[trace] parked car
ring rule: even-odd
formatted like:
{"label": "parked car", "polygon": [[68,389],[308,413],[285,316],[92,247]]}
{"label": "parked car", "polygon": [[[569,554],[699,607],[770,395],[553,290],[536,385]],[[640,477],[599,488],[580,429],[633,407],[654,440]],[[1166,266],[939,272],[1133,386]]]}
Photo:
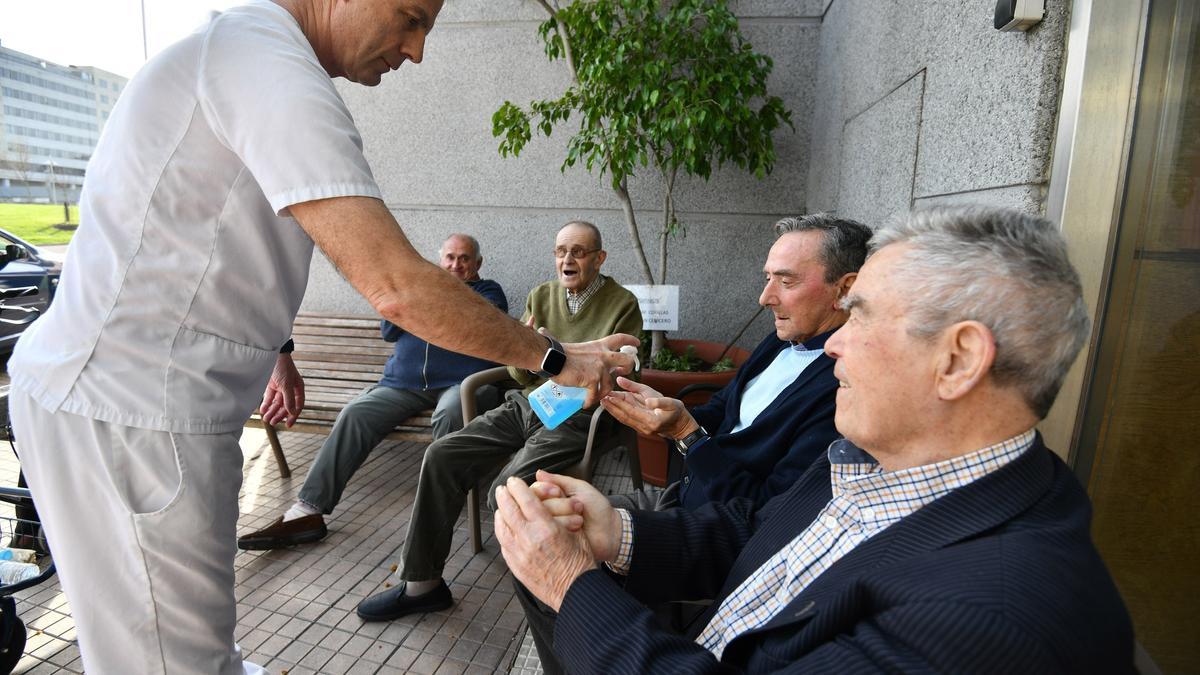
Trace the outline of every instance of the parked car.
{"label": "parked car", "polygon": [[0,246],[3,250],[0,254],[0,289],[28,289],[20,296],[4,300],[3,304],[6,309],[0,311],[0,355],[11,351],[16,341],[32,319],[46,310],[53,299],[61,273],[62,263],[48,258],[33,245],[6,231],[0,229]]}

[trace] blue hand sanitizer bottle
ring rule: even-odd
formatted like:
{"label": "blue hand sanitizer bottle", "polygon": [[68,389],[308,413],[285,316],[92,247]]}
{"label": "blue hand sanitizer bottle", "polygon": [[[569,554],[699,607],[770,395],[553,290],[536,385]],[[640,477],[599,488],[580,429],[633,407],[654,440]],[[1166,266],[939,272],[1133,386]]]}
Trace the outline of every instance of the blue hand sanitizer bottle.
{"label": "blue hand sanitizer bottle", "polygon": [[583,407],[587,394],[587,389],[562,385],[556,383],[551,380],[547,380],[529,395],[530,406],[541,420],[547,429],[554,429],[565,420]]}
{"label": "blue hand sanitizer bottle", "polygon": [[[547,429],[553,430],[565,420],[582,408],[587,397],[588,389],[562,385],[548,380],[528,395],[530,406]],[[636,347],[624,346],[620,349],[624,353],[633,353],[635,360],[635,371],[638,367]]]}

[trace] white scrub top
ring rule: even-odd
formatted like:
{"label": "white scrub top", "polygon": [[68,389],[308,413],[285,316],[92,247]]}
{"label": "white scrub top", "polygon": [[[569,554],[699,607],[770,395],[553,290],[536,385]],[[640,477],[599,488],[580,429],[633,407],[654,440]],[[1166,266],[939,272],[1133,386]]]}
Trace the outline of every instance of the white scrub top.
{"label": "white scrub top", "polygon": [[214,15],[208,24],[148,62],[129,83],[115,107],[88,166],[81,202],[81,224],[69,249],[55,302],[21,337],[8,366],[14,383],[46,407],[123,425],[181,433],[223,433],[240,427],[257,403],[304,295],[313,245],[310,238],[286,212],[289,205],[326,197],[381,195],[362,153],[360,138],[350,114],[292,15],[273,3],[263,0]]}

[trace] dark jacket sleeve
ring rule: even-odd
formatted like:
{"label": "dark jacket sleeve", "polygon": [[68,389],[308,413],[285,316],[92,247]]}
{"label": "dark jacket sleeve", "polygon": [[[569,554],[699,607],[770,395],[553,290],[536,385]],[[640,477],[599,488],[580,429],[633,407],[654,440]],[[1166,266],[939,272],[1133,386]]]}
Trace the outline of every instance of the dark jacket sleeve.
{"label": "dark jacket sleeve", "polygon": [[693,408],[689,411],[696,422],[710,433],[717,433],[721,427],[725,417],[727,404],[730,396],[735,396],[741,384],[741,378],[736,378],[711,396],[708,402]]}
{"label": "dark jacket sleeve", "polygon": [[[959,602],[915,601],[876,612],[867,607],[834,638],[801,653],[739,654],[758,672],[822,674],[903,672],[910,673],[965,672],[989,674],[1071,672],[1078,670],[1056,660],[1044,642],[985,607]],[[742,668],[720,661],[700,644],[661,628],[650,611],[631,597],[603,573],[596,569],[579,577],[567,592],[555,627],[554,649],[571,673],[590,674],[692,673],[697,674],[745,672]],[[1114,667],[1113,672],[1129,672],[1124,668]],[[727,654],[736,643],[726,647]]]}
{"label": "dark jacket sleeve", "polygon": [[385,341],[393,343],[399,340],[406,332],[401,328],[386,320],[382,320],[380,325],[382,337]]}
{"label": "dark jacket sleeve", "polygon": [[632,513],[634,532],[633,562],[623,590],[614,579],[599,570],[590,571],[574,580],[562,602],[554,633],[554,648],[572,673],[721,672],[722,667],[710,652],[686,638],[661,629],[652,613],[642,604],[667,599],[716,598],[741,550],[759,524],[776,509],[776,502],[756,511],[748,500],[736,500],[727,504],[709,504],[693,512],[678,508],[660,512],[637,511]]}
{"label": "dark jacket sleeve", "polygon": [[788,434],[773,435],[772,441],[784,440],[790,434],[787,452],[771,467],[754,467],[738,462],[739,451],[725,448],[725,444],[734,443],[732,435],[721,435],[711,438],[688,454],[686,461],[689,473],[698,476],[720,476],[719,480],[706,481],[699,485],[707,501],[724,501],[737,497],[748,497],[758,504],[764,504],[773,497],[787,491],[839,435],[835,426],[836,398],[836,383],[831,367],[816,375],[812,391],[817,394],[803,400],[802,405],[789,405],[785,420],[770,419],[776,416],[764,414],[763,424],[786,424]]}
{"label": "dark jacket sleeve", "polygon": [[509,310],[509,306],[507,298],[500,284],[492,280],[483,279],[472,284],[473,289],[483,297],[503,312],[507,313]]}

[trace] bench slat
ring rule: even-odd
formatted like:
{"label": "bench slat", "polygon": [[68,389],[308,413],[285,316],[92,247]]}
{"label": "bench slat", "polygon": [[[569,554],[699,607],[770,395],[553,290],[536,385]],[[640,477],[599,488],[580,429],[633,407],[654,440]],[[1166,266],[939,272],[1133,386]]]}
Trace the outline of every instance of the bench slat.
{"label": "bench slat", "polygon": [[[378,319],[371,317],[306,312],[297,315],[293,328],[293,340],[297,348],[293,353],[293,361],[304,379],[306,392],[305,408],[291,431],[328,434],[341,410],[365,389],[378,383],[384,365],[394,349],[381,338]],[[426,410],[411,417],[393,429],[385,439],[428,443],[432,440],[430,428],[432,410]],[[245,424],[250,427],[265,428],[282,476],[286,478],[291,474],[275,431],[288,429],[284,426],[273,427],[264,425],[257,411]]]}

